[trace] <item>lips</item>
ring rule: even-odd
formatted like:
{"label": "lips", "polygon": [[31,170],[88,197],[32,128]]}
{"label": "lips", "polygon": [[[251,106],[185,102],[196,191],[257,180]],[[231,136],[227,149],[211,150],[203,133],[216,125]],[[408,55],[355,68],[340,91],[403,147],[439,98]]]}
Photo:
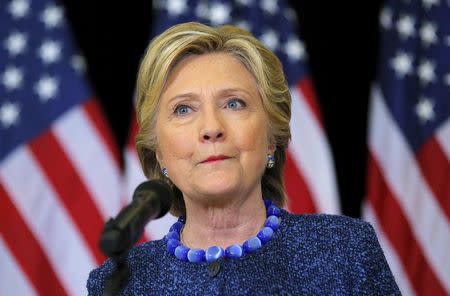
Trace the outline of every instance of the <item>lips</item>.
{"label": "lips", "polygon": [[230,157],[222,155],[214,155],[216,156],[211,156],[206,159],[200,162],[203,163],[209,163],[216,162],[224,160],[231,158]]}

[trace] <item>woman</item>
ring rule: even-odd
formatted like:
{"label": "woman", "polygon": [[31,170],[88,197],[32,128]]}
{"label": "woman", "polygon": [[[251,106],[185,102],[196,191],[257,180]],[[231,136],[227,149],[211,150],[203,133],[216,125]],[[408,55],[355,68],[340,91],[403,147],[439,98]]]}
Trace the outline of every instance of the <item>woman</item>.
{"label": "woman", "polygon": [[[172,186],[176,197],[171,210],[174,215],[182,217],[172,227],[164,239],[145,243],[132,249],[127,260],[131,273],[129,281],[122,291],[123,295],[208,294],[278,295],[321,294],[396,295],[400,294],[372,228],[366,222],[342,216],[320,215],[293,215],[281,209],[285,198],[282,175],[290,132],[289,124],[291,99],[281,64],[274,54],[246,31],[230,26],[214,28],[196,23],[187,23],[172,27],[152,41],[141,64],[137,87],[137,116],[140,128],[137,140],[137,147],[143,170],[149,179],[162,179]],[[89,275],[88,288],[90,295],[100,295],[104,288],[105,279],[114,269],[113,261],[109,260]]]}

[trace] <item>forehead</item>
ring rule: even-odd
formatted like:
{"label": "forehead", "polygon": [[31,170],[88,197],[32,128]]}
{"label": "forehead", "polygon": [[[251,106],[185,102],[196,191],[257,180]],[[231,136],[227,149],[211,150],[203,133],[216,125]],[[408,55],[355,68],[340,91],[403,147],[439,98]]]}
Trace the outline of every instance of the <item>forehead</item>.
{"label": "forehead", "polygon": [[207,53],[209,54],[195,55],[187,57],[178,63],[171,72],[168,77],[166,85],[163,91],[163,96],[166,95],[181,91],[195,91],[195,88],[218,87],[243,88],[250,91],[257,91],[257,84],[255,78],[247,69],[240,60],[228,53]]}

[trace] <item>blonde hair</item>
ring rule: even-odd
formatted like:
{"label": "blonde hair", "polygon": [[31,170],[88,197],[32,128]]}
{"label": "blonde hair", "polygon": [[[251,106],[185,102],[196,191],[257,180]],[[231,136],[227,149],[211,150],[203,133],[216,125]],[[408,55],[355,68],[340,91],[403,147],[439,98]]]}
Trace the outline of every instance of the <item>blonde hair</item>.
{"label": "blonde hair", "polygon": [[279,206],[284,206],[285,196],[283,180],[283,171],[286,157],[285,150],[291,137],[289,124],[291,113],[291,98],[287,82],[284,75],[281,63],[274,53],[268,49],[252,35],[247,31],[234,26],[227,25],[216,28],[194,22],[190,22],[173,26],[152,40],[141,62],[137,80],[136,107],[136,112],[139,129],[136,139],[137,152],[145,175],[150,179],[158,179],[168,182],[174,190],[175,198],[170,212],[176,216],[185,215],[185,205],[181,191],[167,178],[163,176],[160,166],[156,158],[158,143],[155,130],[160,98],[168,78],[174,68],[180,61],[189,56],[213,53],[226,53],[238,59],[255,78],[265,111],[269,120],[269,139],[275,147],[275,164],[273,168],[265,170],[261,182],[263,196],[271,200]]}

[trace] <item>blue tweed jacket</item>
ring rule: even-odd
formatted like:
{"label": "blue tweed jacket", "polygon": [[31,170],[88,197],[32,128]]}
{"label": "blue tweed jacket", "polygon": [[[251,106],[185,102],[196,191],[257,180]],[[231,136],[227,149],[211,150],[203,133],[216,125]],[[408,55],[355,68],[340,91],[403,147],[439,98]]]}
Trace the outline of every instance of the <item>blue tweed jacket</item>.
{"label": "blue tweed jacket", "polygon": [[[343,216],[323,215],[294,215],[282,210],[280,227],[276,232],[273,238],[256,253],[246,255],[239,259],[225,260],[214,266],[208,263],[198,263],[182,262],[166,251],[164,239],[145,243],[131,249],[128,258],[128,263],[131,273],[127,286],[122,290],[120,295],[401,295],[372,228],[364,221]],[[104,288],[105,278],[115,269],[112,260],[107,260],[104,264],[90,273],[87,285],[89,295],[101,295]]]}

